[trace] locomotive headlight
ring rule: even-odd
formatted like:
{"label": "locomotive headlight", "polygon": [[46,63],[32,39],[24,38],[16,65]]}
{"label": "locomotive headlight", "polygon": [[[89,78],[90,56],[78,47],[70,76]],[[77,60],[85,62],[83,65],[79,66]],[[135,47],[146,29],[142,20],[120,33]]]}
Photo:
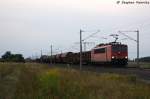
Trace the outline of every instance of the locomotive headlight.
{"label": "locomotive headlight", "polygon": [[112,59],[114,59],[114,56],[112,56]]}
{"label": "locomotive headlight", "polygon": [[125,58],[127,59],[129,57],[126,56]]}

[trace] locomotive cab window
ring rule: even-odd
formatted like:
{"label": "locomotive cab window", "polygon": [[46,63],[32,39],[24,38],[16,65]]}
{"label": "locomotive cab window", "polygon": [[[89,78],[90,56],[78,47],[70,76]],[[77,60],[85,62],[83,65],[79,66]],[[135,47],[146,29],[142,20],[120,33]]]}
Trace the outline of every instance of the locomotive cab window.
{"label": "locomotive cab window", "polygon": [[95,55],[97,53],[105,53],[105,49],[107,48],[102,48],[98,49],[95,49],[94,51]]}
{"label": "locomotive cab window", "polygon": [[123,52],[127,51],[127,46],[112,46],[113,53],[114,52],[118,52],[119,51]]}

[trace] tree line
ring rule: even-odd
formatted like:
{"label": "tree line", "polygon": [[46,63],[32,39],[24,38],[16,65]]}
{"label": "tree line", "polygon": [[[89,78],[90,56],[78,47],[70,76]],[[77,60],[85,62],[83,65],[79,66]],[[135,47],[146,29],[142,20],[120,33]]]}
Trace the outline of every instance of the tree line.
{"label": "tree line", "polygon": [[8,51],[3,54],[5,55],[2,55],[0,61],[3,62],[25,62],[25,60],[22,54],[13,54],[9,51]]}
{"label": "tree line", "polygon": [[[139,58],[139,61],[142,62],[150,62],[150,56],[146,57],[143,57]],[[134,60],[137,61],[137,59]]]}

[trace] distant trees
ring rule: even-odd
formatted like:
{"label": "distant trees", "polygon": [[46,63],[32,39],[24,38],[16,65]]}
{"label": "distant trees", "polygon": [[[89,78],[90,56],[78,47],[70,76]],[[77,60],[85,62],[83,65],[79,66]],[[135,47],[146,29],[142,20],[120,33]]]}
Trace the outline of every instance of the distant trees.
{"label": "distant trees", "polygon": [[25,62],[24,58],[22,54],[13,54],[9,51],[8,51],[3,55],[2,56],[1,61],[4,62]]}
{"label": "distant trees", "polygon": [[[150,56],[146,56],[148,57],[143,57],[139,58],[139,61],[142,62],[150,62]],[[134,60],[137,61],[137,59]]]}

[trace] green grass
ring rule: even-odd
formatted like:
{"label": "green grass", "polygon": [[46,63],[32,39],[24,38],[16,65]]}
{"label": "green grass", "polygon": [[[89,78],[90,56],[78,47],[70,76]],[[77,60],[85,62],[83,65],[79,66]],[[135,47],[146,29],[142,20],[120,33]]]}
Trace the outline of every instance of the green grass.
{"label": "green grass", "polygon": [[[139,63],[140,67],[140,68],[144,68],[147,69],[145,68],[150,69],[150,63],[146,62],[141,62]],[[135,62],[128,62],[128,67],[137,67],[137,63]]]}
{"label": "green grass", "polygon": [[101,74],[92,72],[83,71],[79,71],[72,69],[67,69],[52,67],[49,65],[40,64],[32,63],[21,64],[13,63],[0,63],[0,99],[149,99],[150,97],[150,85],[140,81],[136,76],[130,75],[122,75],[110,73],[105,73]]}

